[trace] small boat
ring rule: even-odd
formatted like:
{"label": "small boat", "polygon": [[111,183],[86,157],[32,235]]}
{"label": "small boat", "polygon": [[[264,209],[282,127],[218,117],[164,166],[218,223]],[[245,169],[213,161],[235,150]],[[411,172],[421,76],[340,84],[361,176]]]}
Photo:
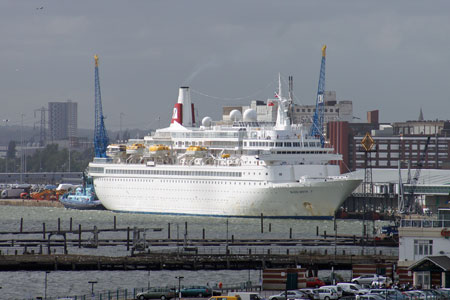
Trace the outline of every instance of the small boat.
{"label": "small boat", "polygon": [[86,177],[83,173],[83,186],[76,188],[74,192],[70,192],[63,195],[59,200],[64,206],[65,208],[85,210],[98,210],[105,209],[101,203],[96,197],[91,177]]}

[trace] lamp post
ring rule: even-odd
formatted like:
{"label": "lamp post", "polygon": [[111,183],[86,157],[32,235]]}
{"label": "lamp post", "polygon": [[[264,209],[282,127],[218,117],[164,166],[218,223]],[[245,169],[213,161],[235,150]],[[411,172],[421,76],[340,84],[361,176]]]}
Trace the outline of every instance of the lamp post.
{"label": "lamp post", "polygon": [[185,277],[181,276],[177,276],[174,278],[178,279],[178,299],[181,299],[181,280]]}
{"label": "lamp post", "polygon": [[287,272],[281,272],[281,276],[284,277],[286,277],[285,284],[285,300],[288,300],[287,287],[287,283],[288,277]]}
{"label": "lamp post", "polygon": [[20,134],[21,140],[21,152],[20,169],[20,183],[23,183],[23,178],[24,162],[23,141],[24,143],[23,136],[23,119],[25,115],[25,114],[22,113],[21,116],[21,130]]}
{"label": "lamp post", "polygon": [[[5,158],[5,173],[9,172],[8,171],[8,152]],[[3,122],[5,122],[5,126],[7,129],[8,125],[9,119],[3,119]]]}
{"label": "lamp post", "polygon": [[94,285],[98,282],[96,281],[88,281],[89,284],[91,284],[91,296],[93,300],[95,296],[94,291]]}
{"label": "lamp post", "polygon": [[44,294],[44,299],[47,299],[47,277],[50,272],[51,271],[46,271],[45,274],[45,279]]}
{"label": "lamp post", "polygon": [[120,142],[123,138],[122,133],[122,119],[125,114],[122,112],[120,112],[120,125],[119,138]]}

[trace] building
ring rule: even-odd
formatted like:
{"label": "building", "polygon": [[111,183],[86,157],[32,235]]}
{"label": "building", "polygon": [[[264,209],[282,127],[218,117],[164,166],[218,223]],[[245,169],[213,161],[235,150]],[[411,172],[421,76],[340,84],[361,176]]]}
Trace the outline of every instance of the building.
{"label": "building", "polygon": [[66,102],[48,102],[49,137],[52,142],[56,140],[64,140],[72,138],[77,136],[77,103],[69,100]]}
{"label": "building", "polygon": [[405,218],[401,220],[399,231],[399,254],[398,269],[403,271],[404,277],[400,277],[400,281],[409,282],[416,286],[420,286],[423,288],[430,288],[434,286],[450,287],[450,232],[448,228],[450,225],[450,219],[448,219],[448,209],[440,211],[437,218],[430,218],[426,217],[418,218]]}
{"label": "building", "polygon": [[[324,96],[324,124],[333,121],[343,121],[352,122],[354,118],[353,115],[353,106],[352,101],[347,100],[337,101],[336,95],[336,91],[325,91]],[[311,124],[315,112],[316,106],[315,104],[311,105],[302,105],[294,104],[293,106],[292,119],[293,123],[298,124],[300,123],[305,124]]]}
{"label": "building", "polygon": [[338,121],[328,122],[327,137],[329,142],[339,153],[343,155],[344,160],[341,164],[341,172],[347,172],[365,168],[366,164],[366,152],[362,146],[362,142],[366,134],[370,134],[374,142],[373,147],[367,155],[367,164],[374,168],[397,168],[400,162],[402,167],[410,164],[413,169],[418,165],[425,147],[426,141],[430,136],[430,142],[425,154],[422,168],[427,169],[450,169],[450,121],[417,121],[399,122],[391,124],[383,124],[377,123],[378,114],[368,114],[368,117],[372,119],[372,123],[353,123]]}
{"label": "building", "polygon": [[[352,122],[354,118],[353,115],[353,106],[352,101],[347,100],[339,101],[336,100],[336,91],[326,91],[324,95],[324,122],[325,124],[332,121],[343,121]],[[276,122],[278,104],[275,100],[271,101],[253,100],[249,106],[227,106],[223,108],[223,112],[222,121],[230,121],[230,112],[233,110],[238,110],[243,114],[248,109],[252,109],[256,111],[257,115],[257,122]],[[316,105],[301,105],[293,103],[291,113],[292,123],[297,124],[301,123],[306,125],[311,124],[316,107]]]}

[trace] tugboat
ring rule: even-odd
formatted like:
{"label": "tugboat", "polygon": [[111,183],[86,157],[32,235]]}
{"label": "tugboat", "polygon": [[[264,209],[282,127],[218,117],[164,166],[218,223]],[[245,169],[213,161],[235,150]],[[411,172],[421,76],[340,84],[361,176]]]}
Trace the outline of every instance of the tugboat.
{"label": "tugboat", "polygon": [[101,203],[96,196],[94,189],[92,177],[88,176],[83,172],[83,187],[77,187],[74,192],[67,193],[62,196],[59,200],[64,206],[65,208],[85,210],[100,210],[105,209]]}

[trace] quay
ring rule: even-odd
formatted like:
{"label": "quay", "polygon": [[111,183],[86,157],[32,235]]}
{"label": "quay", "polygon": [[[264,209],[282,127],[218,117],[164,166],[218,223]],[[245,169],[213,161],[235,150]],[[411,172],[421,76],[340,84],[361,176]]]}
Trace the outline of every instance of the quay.
{"label": "quay", "polygon": [[29,254],[21,255],[0,255],[0,270],[5,271],[33,270],[52,271],[60,270],[73,271],[100,270],[119,270],[123,271],[134,270],[219,270],[223,269],[236,270],[275,268],[295,268],[300,267],[310,269],[329,269],[332,265],[335,270],[351,270],[354,264],[375,264],[379,263],[394,264],[398,261],[398,256],[380,255],[322,255],[305,253],[292,255],[286,254],[207,254],[185,253],[149,253],[132,256],[114,257],[107,256],[54,254],[50,255]]}
{"label": "quay", "polygon": [[56,200],[42,200],[22,199],[0,199],[0,206],[14,206],[35,207],[58,207],[62,208],[64,207],[62,203]]}
{"label": "quay", "polygon": [[[384,220],[388,220],[392,221],[396,220],[395,216],[392,212],[397,208],[397,201],[393,194],[383,195],[372,195],[370,196],[354,193],[347,198],[342,205],[342,209],[338,210],[335,215],[336,219]],[[23,199],[0,199],[0,206],[13,206],[36,207],[56,207],[63,208],[64,206],[58,200],[45,200]],[[364,203],[370,203],[371,209],[367,208],[370,205]],[[367,205],[365,209],[363,206]]]}

